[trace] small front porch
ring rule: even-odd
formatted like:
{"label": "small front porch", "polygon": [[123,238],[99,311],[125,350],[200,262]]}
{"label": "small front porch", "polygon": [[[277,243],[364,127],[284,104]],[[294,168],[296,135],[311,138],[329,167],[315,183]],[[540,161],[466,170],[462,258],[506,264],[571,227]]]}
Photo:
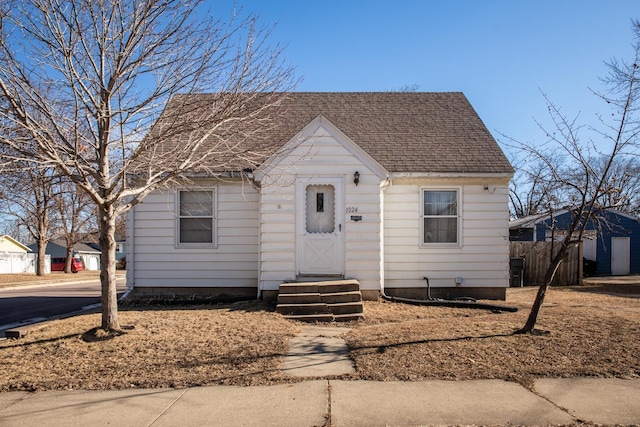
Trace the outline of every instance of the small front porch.
{"label": "small front porch", "polygon": [[313,322],[322,321],[346,321],[364,319],[364,313],[359,281],[352,279],[347,280],[333,280],[305,282],[282,283],[279,287],[276,311],[289,319]]}

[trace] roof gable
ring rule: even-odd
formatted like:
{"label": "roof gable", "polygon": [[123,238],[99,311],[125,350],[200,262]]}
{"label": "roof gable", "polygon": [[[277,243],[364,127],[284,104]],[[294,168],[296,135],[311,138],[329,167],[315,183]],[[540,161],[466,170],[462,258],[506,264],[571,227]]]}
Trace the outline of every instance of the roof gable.
{"label": "roof gable", "polygon": [[270,169],[278,166],[294,148],[302,144],[314,135],[323,130],[342,146],[357,159],[381,179],[388,177],[389,172],[372,157],[326,118],[320,114],[309,123],[283,146],[277,153],[270,158],[260,167],[260,171],[256,174],[256,178],[260,181],[262,174],[267,174]]}
{"label": "roof gable", "polygon": [[10,236],[5,234],[0,236],[0,243],[2,243],[6,242],[15,246],[20,249],[25,251],[26,252],[31,252],[31,249],[27,246],[21,243]]}

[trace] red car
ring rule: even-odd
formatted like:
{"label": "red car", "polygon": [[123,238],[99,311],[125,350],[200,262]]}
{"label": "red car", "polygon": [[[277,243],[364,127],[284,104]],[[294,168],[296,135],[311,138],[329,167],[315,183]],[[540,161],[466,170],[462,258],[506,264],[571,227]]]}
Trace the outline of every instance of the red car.
{"label": "red car", "polygon": [[[51,271],[65,271],[66,258],[62,257],[56,257],[51,259]],[[84,270],[84,265],[83,260],[77,257],[73,257],[71,263],[71,269],[72,273],[76,273]]]}

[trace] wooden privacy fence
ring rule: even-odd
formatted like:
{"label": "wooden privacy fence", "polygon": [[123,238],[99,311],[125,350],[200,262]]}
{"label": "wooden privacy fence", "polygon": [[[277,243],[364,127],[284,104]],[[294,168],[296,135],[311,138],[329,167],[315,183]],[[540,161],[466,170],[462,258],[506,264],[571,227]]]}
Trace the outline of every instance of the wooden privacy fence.
{"label": "wooden privacy fence", "polygon": [[[523,241],[512,241],[510,244],[510,259],[524,258],[524,270],[522,274],[524,285],[538,285],[542,284],[544,276],[551,262],[551,256],[552,244],[554,255],[558,252],[560,246],[560,242],[542,241],[535,242]],[[582,242],[572,244],[569,248],[555,275],[553,285],[582,285],[582,279],[583,259]],[[519,283],[513,283],[513,279],[511,286],[519,286]],[[512,277],[514,276],[514,272],[512,268]]]}

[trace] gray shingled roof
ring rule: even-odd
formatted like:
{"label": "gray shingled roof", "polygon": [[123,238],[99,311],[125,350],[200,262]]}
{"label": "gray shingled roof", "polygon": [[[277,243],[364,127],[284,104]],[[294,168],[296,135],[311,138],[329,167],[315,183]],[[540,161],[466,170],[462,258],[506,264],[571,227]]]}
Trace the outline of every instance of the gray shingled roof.
{"label": "gray shingled roof", "polygon": [[[62,239],[59,239],[48,242],[44,253],[51,255],[53,257],[66,257],[66,242]],[[86,254],[86,253],[98,255],[102,252],[86,244],[82,243],[77,243],[73,245],[73,250],[74,254],[82,253]],[[32,251],[37,252],[37,245],[38,244],[34,243],[28,246]]]}
{"label": "gray shingled roof", "polygon": [[[483,173],[512,173],[513,169],[502,151],[464,95],[458,92],[430,93],[390,92],[347,93],[343,92],[315,93],[295,92],[287,95],[280,106],[279,119],[266,135],[268,146],[279,147],[286,143],[315,118],[321,114],[325,117],[390,172]],[[208,97],[213,99],[214,94],[191,94],[190,101],[206,105]]]}

